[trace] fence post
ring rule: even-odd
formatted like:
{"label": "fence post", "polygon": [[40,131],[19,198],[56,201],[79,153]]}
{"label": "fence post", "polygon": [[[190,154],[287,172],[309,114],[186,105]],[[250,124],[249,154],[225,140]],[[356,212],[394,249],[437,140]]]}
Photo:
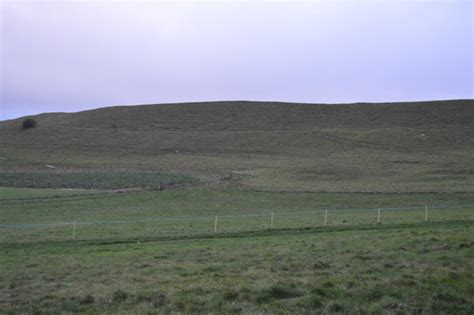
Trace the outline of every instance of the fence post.
{"label": "fence post", "polygon": [[217,226],[218,218],[216,214],[215,218],[214,231],[216,234],[217,230]]}
{"label": "fence post", "polygon": [[428,207],[429,206],[425,205],[425,221],[428,221]]}
{"label": "fence post", "polygon": [[273,229],[274,218],[274,214],[272,211],[271,216],[270,228]]}
{"label": "fence post", "polygon": [[378,208],[378,212],[377,221],[379,224],[381,221],[381,208]]}
{"label": "fence post", "polygon": [[76,229],[76,221],[74,221],[73,224],[73,229],[72,238],[75,239]]}
{"label": "fence post", "polygon": [[325,210],[325,215],[324,224],[326,227],[327,223],[328,215],[328,210]]}

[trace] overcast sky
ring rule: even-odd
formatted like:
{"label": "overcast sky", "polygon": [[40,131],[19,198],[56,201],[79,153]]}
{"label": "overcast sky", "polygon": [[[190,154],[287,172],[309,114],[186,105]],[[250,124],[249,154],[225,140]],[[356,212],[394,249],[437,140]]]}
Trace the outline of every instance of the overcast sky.
{"label": "overcast sky", "polygon": [[0,120],[26,115],[54,111],[74,111],[111,105],[220,100],[270,100],[300,102],[331,103],[368,101],[373,102],[474,98],[473,60],[473,0],[394,1],[387,0],[357,1],[218,1],[177,1],[173,2],[153,1],[23,1],[1,0],[1,97]]}

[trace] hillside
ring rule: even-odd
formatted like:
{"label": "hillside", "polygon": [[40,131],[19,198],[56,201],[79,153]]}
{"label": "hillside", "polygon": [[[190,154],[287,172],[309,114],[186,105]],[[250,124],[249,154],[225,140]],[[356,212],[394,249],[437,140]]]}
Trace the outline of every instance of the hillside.
{"label": "hillside", "polygon": [[21,313],[174,313],[178,314],[213,313],[367,313],[473,313],[472,289],[474,264],[472,257],[474,186],[474,100],[418,103],[331,105],[239,102],[153,105],[105,108],[77,113],[58,113],[37,115],[38,127],[22,131],[22,119],[0,122],[0,266],[0,312]]}
{"label": "hillside", "polygon": [[[0,122],[0,157],[1,172],[22,171],[74,172],[88,170],[113,171],[154,171],[194,175],[204,180],[227,179],[219,183],[249,189],[303,191],[432,192],[474,192],[473,168],[474,138],[474,100],[469,100],[408,103],[322,105],[261,102],[220,102],[110,107],[76,113],[54,113],[37,115],[38,127],[30,130],[21,130],[21,119]],[[44,164],[53,164],[57,168],[49,171]]]}

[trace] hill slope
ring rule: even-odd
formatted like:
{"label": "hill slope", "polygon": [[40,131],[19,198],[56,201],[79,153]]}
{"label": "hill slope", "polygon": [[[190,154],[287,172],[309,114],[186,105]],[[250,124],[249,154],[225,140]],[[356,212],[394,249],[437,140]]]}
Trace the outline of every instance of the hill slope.
{"label": "hill slope", "polygon": [[469,100],[408,103],[326,105],[259,102],[218,102],[110,107],[76,113],[56,113],[33,116],[38,122],[38,127],[30,130],[21,130],[21,119],[0,122],[0,156],[7,159],[0,160],[0,171],[46,171],[45,164],[56,165],[56,169],[50,172],[91,170],[112,171],[160,171],[190,174],[210,179],[227,178],[226,184],[238,185],[250,189],[313,191],[427,192],[474,192],[473,168],[474,138],[474,100]]}

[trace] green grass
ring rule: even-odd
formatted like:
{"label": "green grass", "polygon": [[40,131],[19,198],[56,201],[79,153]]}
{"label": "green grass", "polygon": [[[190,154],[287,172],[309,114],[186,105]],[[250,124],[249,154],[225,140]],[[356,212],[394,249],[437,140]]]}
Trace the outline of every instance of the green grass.
{"label": "green grass", "polygon": [[195,181],[196,179],[190,176],[171,174],[165,174],[153,172],[67,172],[45,171],[39,172],[4,172],[0,173],[0,186],[9,187],[48,188],[67,188],[104,190],[111,189],[136,188],[158,188],[163,185],[172,185]]}
{"label": "green grass", "polygon": [[369,230],[343,230],[339,231],[301,230],[274,231],[263,235],[253,234],[219,238],[123,243],[118,244],[77,242],[55,243],[8,244],[1,245],[0,268],[0,309],[14,313],[32,312],[55,313],[73,312],[104,313],[156,312],[161,313],[310,313],[314,312],[359,313],[446,313],[471,314],[474,310],[474,250],[472,238],[474,227],[473,223],[445,223],[441,224],[386,228],[375,227]]}
{"label": "green grass", "polygon": [[345,209],[390,208],[432,205],[457,205],[474,204],[474,193],[452,194],[385,194],[363,193],[323,193],[244,191],[239,189],[199,188],[188,188],[190,189],[120,193],[92,196],[68,196],[39,200],[6,200],[1,203],[0,213],[3,223],[49,223],[78,220],[86,221],[139,219],[153,217],[204,216],[282,212],[298,213],[324,209]]}
{"label": "green grass", "polygon": [[[38,198],[36,189],[26,198],[10,198],[0,203],[2,224],[50,223],[74,220],[128,220],[177,216],[209,216],[209,220],[186,222],[143,222],[114,224],[76,225],[76,239],[72,241],[72,225],[49,227],[42,226],[0,230],[0,313],[106,313],[110,314],[149,313],[270,313],[446,313],[469,314],[473,312],[474,208],[451,208],[433,209],[433,205],[457,205],[473,203],[474,194],[402,194],[263,192],[212,188],[205,189],[172,190]],[[269,217],[223,217],[232,214],[244,215],[255,213],[275,213],[273,229],[269,229]],[[413,210],[383,210],[381,223],[376,222],[376,207],[388,207],[421,206]],[[327,227],[323,225],[323,212],[314,209],[330,209]],[[424,222],[424,204],[430,205],[430,222]],[[366,211],[336,211],[341,208],[373,208]],[[213,217],[220,215],[218,232],[214,233]],[[18,194],[22,189],[10,188],[10,195]]]}
{"label": "green grass", "polygon": [[103,193],[102,191],[89,189],[46,189],[26,188],[4,187],[0,187],[0,201],[13,201],[31,199],[39,199],[59,197],[69,196],[84,195]]}
{"label": "green grass", "polygon": [[[184,237],[195,235],[206,235],[215,234],[215,216],[218,216],[217,231],[222,234],[249,231],[262,231],[270,229],[309,228],[328,226],[347,227],[385,224],[403,224],[420,223],[425,221],[425,204],[429,209],[429,222],[441,222],[474,219],[474,195],[470,194],[378,194],[262,192],[236,190],[196,189],[172,190],[78,196],[69,196],[41,199],[4,200],[0,213],[5,226],[1,228],[0,242],[64,241],[72,239],[73,229],[75,240],[118,240]],[[378,221],[377,208],[382,208],[380,224]],[[328,216],[325,220],[325,210],[328,210]],[[467,207],[457,207],[457,205],[470,205]]]}
{"label": "green grass", "polygon": [[[39,122],[35,129],[21,130],[21,120],[0,122],[0,187],[0,242],[0,313],[62,314],[67,313],[105,314],[156,313],[288,314],[351,313],[374,314],[474,314],[474,292],[474,208],[457,206],[474,204],[473,139],[474,102],[470,100],[396,104],[311,105],[301,104],[232,102],[107,108],[71,114],[46,114],[33,117]],[[382,207],[381,222],[377,222],[377,209]],[[429,210],[429,221],[425,221],[425,204]],[[219,220],[214,233],[216,214]],[[325,210],[329,210],[325,226]]]}

